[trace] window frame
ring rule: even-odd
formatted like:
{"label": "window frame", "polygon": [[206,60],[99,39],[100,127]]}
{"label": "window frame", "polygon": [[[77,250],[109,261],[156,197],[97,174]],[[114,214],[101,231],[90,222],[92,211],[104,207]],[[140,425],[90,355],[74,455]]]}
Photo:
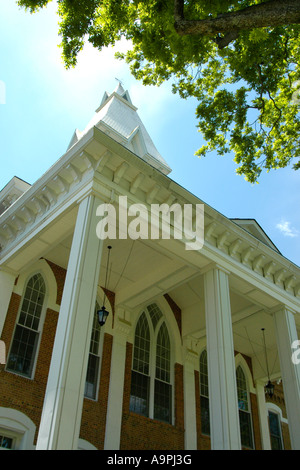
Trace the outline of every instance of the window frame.
{"label": "window frame", "polygon": [[[11,339],[5,367],[5,371],[19,376],[28,379],[33,380],[35,375],[36,368],[38,359],[41,341],[48,304],[49,291],[46,277],[43,272],[39,270],[29,274],[26,278],[23,287],[21,298]],[[13,345],[15,337],[16,331],[18,327],[20,327],[37,334],[37,339],[36,343],[34,347],[33,357],[30,374],[21,373],[15,370],[9,368],[9,360]],[[23,305],[25,298],[26,291],[29,283],[32,278],[40,274],[45,286],[45,291],[38,324],[38,328],[34,330],[20,323],[20,318],[22,313]]]}
{"label": "window frame", "polygon": [[[199,392],[200,398],[200,415],[201,431],[201,435],[210,437],[211,434],[210,429],[210,413],[209,402],[210,404],[209,395],[209,384],[208,369],[207,348],[205,348],[200,352],[199,359]],[[208,404],[208,414],[209,432],[205,432],[203,431],[202,420],[202,404],[203,400],[202,399],[206,400]],[[201,358],[204,353],[206,353],[206,363],[207,373],[205,374],[207,377],[207,384],[202,383],[201,378],[202,375],[201,370],[201,364],[204,364],[201,360]],[[208,388],[207,389],[207,394],[203,393],[202,392],[202,387],[203,385]]]}
{"label": "window frame", "polygon": [[285,450],[285,445],[282,432],[282,424],[287,424],[288,426],[288,421],[287,419],[283,417],[282,411],[280,407],[274,403],[270,402],[266,402],[267,413],[268,425],[270,440],[270,445],[272,448],[271,434],[270,430],[269,415],[270,412],[278,416],[278,420],[279,424],[281,441],[282,450]]}
{"label": "window frame", "polygon": [[89,350],[87,368],[87,372],[88,374],[88,370],[89,360],[91,355],[98,358],[98,363],[96,377],[94,383],[95,388],[96,386],[95,396],[93,397],[86,395],[87,374],[86,376],[84,391],[84,398],[90,400],[94,401],[98,401],[99,391],[99,384],[100,380],[102,363],[103,349],[103,340],[104,336],[103,332],[103,328],[99,325],[99,340],[97,348],[98,349],[97,354],[91,352],[91,348],[93,332],[94,322],[98,322],[97,311],[100,307],[100,303],[96,300],[95,308],[94,311],[93,322],[90,341],[89,346]]}
{"label": "window frame", "polygon": [[[139,314],[135,323],[133,339],[133,350],[131,368],[131,372],[138,372],[133,367],[135,342],[136,330],[139,321],[144,312],[145,314],[149,329],[150,340],[149,363],[149,371],[148,375],[149,379],[148,400],[148,419],[154,420],[168,424],[174,425],[175,414],[174,405],[174,396],[175,392],[174,379],[175,375],[174,370],[174,349],[169,327],[166,316],[164,314],[158,302],[152,302],[152,304],[147,305]],[[156,378],[157,341],[159,332],[163,323],[165,323],[169,339],[170,347],[170,381],[168,382],[161,381],[162,383],[168,383],[171,388],[170,399],[170,421],[168,422],[154,417],[154,406],[155,402],[154,398],[155,392],[155,386],[156,380],[161,380]],[[161,315],[154,328],[152,319],[149,313],[148,307],[155,304],[161,312]],[[138,412],[130,409],[130,412],[138,414]],[[143,416],[145,415],[139,414]]]}
{"label": "window frame", "polygon": [[[238,364],[236,367],[236,372],[237,394],[238,408],[239,420],[240,430],[241,442],[241,446],[247,449],[251,449],[255,450],[255,444],[253,426],[253,421],[250,396],[249,387],[249,385],[247,375],[242,365]],[[239,405],[238,384],[238,377],[237,372],[240,368],[242,372],[244,377],[246,387],[244,390],[246,391],[247,397],[247,403],[248,409],[246,410],[241,409]],[[240,414],[242,413],[247,413],[248,418],[250,423],[250,437],[252,445],[251,447],[242,443],[241,421]]]}

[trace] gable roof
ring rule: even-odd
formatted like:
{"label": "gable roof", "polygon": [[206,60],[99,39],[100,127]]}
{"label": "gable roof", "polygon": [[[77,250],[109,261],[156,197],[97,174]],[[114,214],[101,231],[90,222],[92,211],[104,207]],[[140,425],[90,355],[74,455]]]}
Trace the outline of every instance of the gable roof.
{"label": "gable roof", "polygon": [[249,233],[268,246],[274,250],[281,254],[279,250],[278,249],[267,235],[265,232],[257,222],[255,219],[245,219],[233,218],[231,220]]}

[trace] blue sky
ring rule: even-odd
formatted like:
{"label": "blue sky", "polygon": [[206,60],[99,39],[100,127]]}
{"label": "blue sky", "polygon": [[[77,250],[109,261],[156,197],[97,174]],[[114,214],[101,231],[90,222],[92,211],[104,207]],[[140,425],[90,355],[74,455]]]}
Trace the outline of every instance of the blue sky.
{"label": "blue sky", "polygon": [[17,7],[15,0],[0,0],[0,136],[1,140],[0,153],[1,168],[0,173],[0,190],[15,175],[32,184],[54,163],[64,154],[75,129],[83,130],[93,115],[102,98],[104,91],[112,92],[117,83],[116,78],[120,79],[138,108],[138,112],[160,153],[173,170],[169,177],[229,218],[255,218],[284,256],[294,263],[300,266],[300,171],[296,172],[289,168],[271,172],[262,176],[258,185],[251,185],[235,173],[236,166],[232,160],[233,156],[220,157],[213,154],[202,159],[195,157],[194,153],[203,143],[201,135],[197,132],[195,114],[196,103],[193,99],[183,100],[171,93],[171,83],[158,87],[145,87],[131,77],[128,66],[114,58],[114,50],[110,49],[100,53],[88,46],[80,53],[78,67],[68,71],[64,68],[60,55],[58,31],[58,18],[55,13],[55,2],[39,13],[32,15]]}

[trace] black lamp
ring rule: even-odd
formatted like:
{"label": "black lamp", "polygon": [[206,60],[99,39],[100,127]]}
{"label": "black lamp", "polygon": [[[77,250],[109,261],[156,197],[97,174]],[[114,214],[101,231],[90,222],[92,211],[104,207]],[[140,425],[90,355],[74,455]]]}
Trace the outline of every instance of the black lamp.
{"label": "black lamp", "polygon": [[266,386],[265,387],[267,395],[271,398],[274,394],[274,388],[275,388],[273,384],[272,384],[270,380],[269,380]]}
{"label": "black lamp", "polygon": [[101,309],[97,311],[98,317],[98,321],[100,326],[102,326],[104,325],[109,314],[109,313],[106,309],[103,305]]}
{"label": "black lamp", "polygon": [[274,386],[270,380],[267,357],[266,345],[265,341],[264,328],[262,328],[264,344],[265,354],[267,370],[268,378],[268,382],[265,387],[266,392],[269,398],[273,398],[272,397],[274,394]]}
{"label": "black lamp", "polygon": [[108,246],[108,254],[106,270],[106,274],[105,285],[104,294],[103,305],[101,309],[97,311],[99,325],[102,326],[104,325],[109,314],[109,311],[106,310],[105,305],[106,290],[107,284],[107,280],[109,261],[110,251],[112,247],[110,246]]}

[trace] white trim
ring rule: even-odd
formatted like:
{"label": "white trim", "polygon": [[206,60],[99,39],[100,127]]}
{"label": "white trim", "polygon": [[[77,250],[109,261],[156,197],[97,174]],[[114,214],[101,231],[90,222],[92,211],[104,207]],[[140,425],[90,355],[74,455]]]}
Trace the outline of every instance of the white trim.
{"label": "white trim", "polygon": [[235,361],[236,369],[240,365],[246,377],[248,389],[248,392],[256,395],[256,390],[254,386],[252,374],[250,369],[245,359],[241,354],[242,353],[238,353],[235,357]]}
{"label": "white trim", "polygon": [[[44,271],[39,269],[37,270],[32,270],[28,275],[28,271],[24,276],[21,283],[22,287],[22,291],[21,298],[15,323],[10,346],[7,356],[6,366],[5,370],[10,373],[18,375],[33,380],[35,375],[36,367],[39,353],[46,314],[48,302],[49,294],[49,287],[44,275]],[[31,331],[35,331],[38,335],[38,338],[35,351],[32,365],[32,369],[30,375],[26,375],[13,370],[8,369],[8,363],[10,355],[14,340],[16,328],[19,324],[22,328],[23,325],[19,323],[20,316],[23,304],[24,298],[28,284],[31,278],[37,274],[41,275],[45,284],[45,294],[41,312],[39,320],[38,329],[34,330],[30,329]]]}
{"label": "white trim", "polygon": [[86,440],[79,438],[78,443],[78,450],[98,450],[95,446]]}
{"label": "white trim", "polygon": [[46,290],[45,303],[49,309],[59,312],[60,306],[56,303],[57,295],[57,284],[55,276],[48,262],[44,259],[40,259],[34,263],[25,271],[21,272],[14,287],[13,292],[18,295],[22,297],[24,294],[27,283],[30,278],[36,273],[40,272],[44,279],[46,286]]}
{"label": "white trim", "polygon": [[277,405],[271,402],[266,402],[266,407],[268,411],[271,411],[279,415],[280,417],[280,421],[286,424],[288,424],[288,419],[283,417],[282,413],[282,409]]}
{"label": "white trim", "polygon": [[17,410],[9,408],[0,407],[0,429],[7,430],[9,434],[9,437],[13,437],[15,439],[14,448],[20,450],[32,450],[35,448],[33,443],[36,427],[32,420],[23,413]]}

